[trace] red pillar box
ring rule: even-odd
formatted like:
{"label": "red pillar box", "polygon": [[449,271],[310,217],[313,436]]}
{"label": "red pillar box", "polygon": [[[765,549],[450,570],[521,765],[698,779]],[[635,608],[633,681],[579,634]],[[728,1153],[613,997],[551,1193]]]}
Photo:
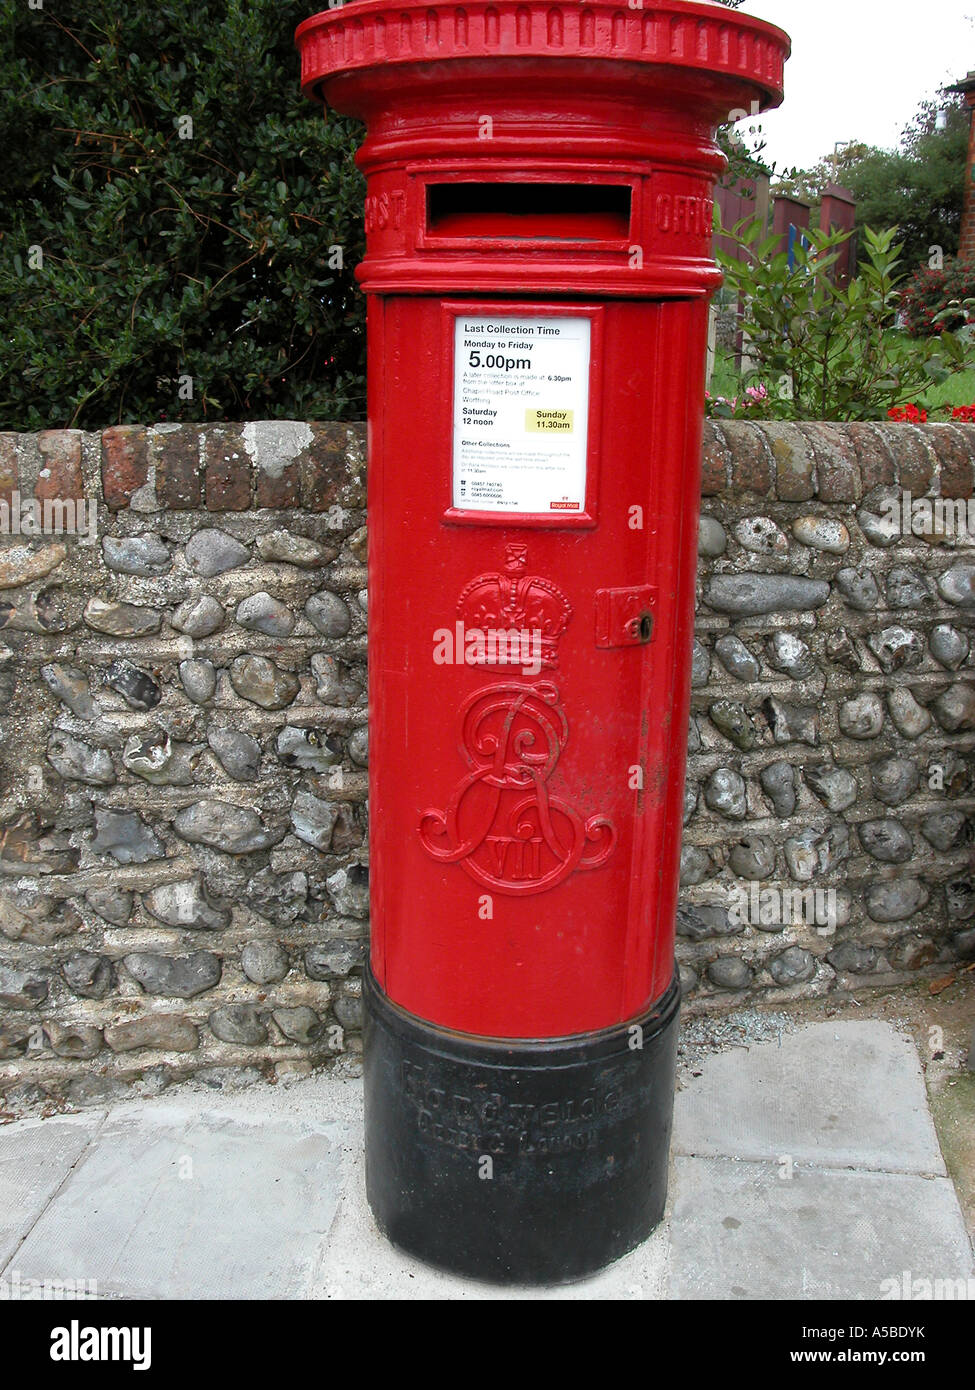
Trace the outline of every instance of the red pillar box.
{"label": "red pillar box", "polygon": [[713,134],[734,109],[778,104],[789,40],[780,30],[727,9],[683,0],[643,6],[543,1],[357,0],[306,21],[297,31],[305,93],[364,121],[367,254],[357,273],[369,300],[369,514],[372,935],[365,1047],[367,1188],[380,1227],[408,1251],[459,1272],[517,1283],[578,1278],[636,1246],[660,1219],[665,1198],[678,1008],[674,945],[693,620],[708,297],[721,279],[711,259],[713,185],[724,164]]}

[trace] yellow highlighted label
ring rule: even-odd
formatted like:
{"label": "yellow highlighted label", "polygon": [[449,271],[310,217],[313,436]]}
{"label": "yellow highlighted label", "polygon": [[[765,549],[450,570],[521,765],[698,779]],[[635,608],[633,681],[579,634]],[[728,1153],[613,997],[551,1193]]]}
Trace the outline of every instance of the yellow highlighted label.
{"label": "yellow highlighted label", "polygon": [[571,434],[574,428],[574,410],[551,410],[531,408],[526,411],[526,432],[537,432]]}

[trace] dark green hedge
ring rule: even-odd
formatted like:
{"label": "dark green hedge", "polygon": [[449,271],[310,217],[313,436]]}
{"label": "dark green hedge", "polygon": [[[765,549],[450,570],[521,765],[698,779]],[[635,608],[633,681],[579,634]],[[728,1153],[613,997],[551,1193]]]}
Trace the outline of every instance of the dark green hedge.
{"label": "dark green hedge", "polygon": [[328,119],[300,95],[293,31],[316,7],[305,0],[235,0],[211,5],[188,0],[127,4],[94,0],[78,5],[32,0],[0,0],[3,42],[0,69],[0,430],[71,426],[91,429],[118,422],[258,418],[353,418],[365,415],[363,308],[352,270],[361,256],[362,179],[351,160],[359,131],[354,122]]}

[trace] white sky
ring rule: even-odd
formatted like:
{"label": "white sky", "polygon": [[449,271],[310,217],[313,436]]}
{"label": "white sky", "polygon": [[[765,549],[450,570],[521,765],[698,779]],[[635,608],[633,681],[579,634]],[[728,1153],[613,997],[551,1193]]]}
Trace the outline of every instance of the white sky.
{"label": "white sky", "polygon": [[785,70],[785,103],[760,119],[767,146],[763,157],[778,170],[793,165],[805,168],[832,151],[836,143],[854,140],[892,149],[922,100],[933,95],[942,83],[959,81],[975,68],[975,0],[822,0],[746,0],[741,11],[766,20],[789,32],[794,50]]}

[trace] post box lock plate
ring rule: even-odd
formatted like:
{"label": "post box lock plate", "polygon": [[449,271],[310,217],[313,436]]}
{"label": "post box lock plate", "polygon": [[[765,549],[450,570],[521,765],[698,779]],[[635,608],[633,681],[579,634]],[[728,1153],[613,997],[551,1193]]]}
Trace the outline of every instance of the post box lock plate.
{"label": "post box lock plate", "polygon": [[596,618],[596,646],[603,649],[646,645],[652,639],[654,590],[649,586],[635,587],[598,589],[595,596]]}

